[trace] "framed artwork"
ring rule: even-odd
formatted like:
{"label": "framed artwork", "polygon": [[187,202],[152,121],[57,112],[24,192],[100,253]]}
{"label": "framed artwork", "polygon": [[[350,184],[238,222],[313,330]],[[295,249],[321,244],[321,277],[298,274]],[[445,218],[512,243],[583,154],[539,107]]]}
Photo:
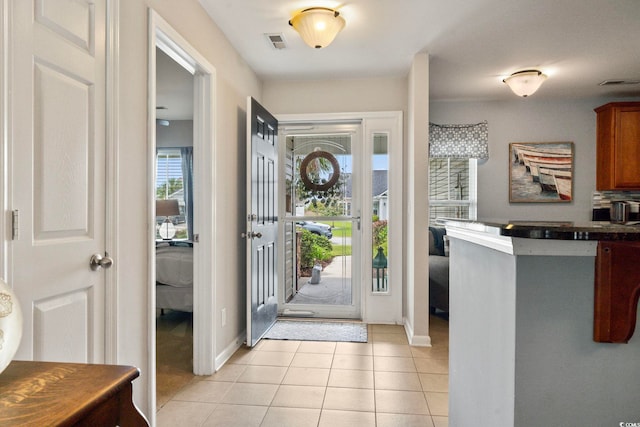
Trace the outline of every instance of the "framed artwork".
{"label": "framed artwork", "polygon": [[553,202],[571,202],[573,196],[574,146],[572,142],[528,143],[514,143],[509,143],[509,199],[510,203]]}

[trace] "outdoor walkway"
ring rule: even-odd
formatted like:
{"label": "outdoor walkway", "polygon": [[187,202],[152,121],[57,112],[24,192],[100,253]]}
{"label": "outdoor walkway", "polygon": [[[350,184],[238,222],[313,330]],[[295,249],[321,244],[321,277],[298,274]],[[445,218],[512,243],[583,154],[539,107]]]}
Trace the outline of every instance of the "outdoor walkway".
{"label": "outdoor walkway", "polygon": [[333,260],[321,273],[321,279],[319,284],[309,284],[310,277],[302,277],[298,280],[301,285],[299,292],[288,303],[295,304],[316,304],[347,305],[351,304],[352,295],[351,256],[336,256]]}

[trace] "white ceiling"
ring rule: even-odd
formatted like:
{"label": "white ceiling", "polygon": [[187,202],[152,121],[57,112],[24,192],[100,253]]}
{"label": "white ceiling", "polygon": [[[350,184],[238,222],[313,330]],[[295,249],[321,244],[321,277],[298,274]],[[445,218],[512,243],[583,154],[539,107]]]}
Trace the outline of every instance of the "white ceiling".
{"label": "white ceiling", "polygon": [[[349,0],[343,3],[327,0],[199,0],[239,53],[263,81],[280,80],[343,79],[371,77],[406,76],[414,55],[420,51],[430,54],[430,99],[487,100],[512,99],[515,95],[500,81],[509,74],[522,69],[537,68],[548,74],[550,78],[532,98],[609,96],[614,97],[640,96],[640,85],[602,87],[597,84],[606,79],[640,79],[640,0]],[[288,23],[294,12],[312,6],[333,7],[340,11],[348,24],[331,45],[324,49],[314,50],[305,45]],[[283,33],[288,46],[285,50],[276,50],[267,41],[264,33]]]}

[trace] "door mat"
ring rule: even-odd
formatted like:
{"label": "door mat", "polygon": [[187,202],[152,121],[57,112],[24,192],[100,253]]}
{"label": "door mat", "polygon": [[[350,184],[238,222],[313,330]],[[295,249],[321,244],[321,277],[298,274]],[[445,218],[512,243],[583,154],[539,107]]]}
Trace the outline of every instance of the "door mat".
{"label": "door mat", "polygon": [[362,342],[360,343],[366,343],[368,338],[367,333],[367,324],[361,323],[339,322],[292,321],[288,321],[278,320],[263,337],[269,339],[289,340],[312,341]]}

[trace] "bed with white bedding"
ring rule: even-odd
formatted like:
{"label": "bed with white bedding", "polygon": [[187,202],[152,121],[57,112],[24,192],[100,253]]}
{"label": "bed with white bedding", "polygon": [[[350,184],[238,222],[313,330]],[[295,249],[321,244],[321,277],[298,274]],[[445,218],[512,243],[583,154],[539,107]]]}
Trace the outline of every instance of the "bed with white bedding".
{"label": "bed with white bedding", "polygon": [[156,248],[156,308],[161,309],[168,309],[189,312],[193,311],[193,246],[185,243],[172,245],[166,244],[159,244]]}

